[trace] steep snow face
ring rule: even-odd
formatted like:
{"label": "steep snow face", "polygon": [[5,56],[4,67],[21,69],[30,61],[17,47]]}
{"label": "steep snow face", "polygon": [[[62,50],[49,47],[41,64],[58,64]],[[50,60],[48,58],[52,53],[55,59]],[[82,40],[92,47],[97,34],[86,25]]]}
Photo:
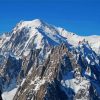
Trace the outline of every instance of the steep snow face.
{"label": "steep snow face", "polygon": [[9,41],[7,41],[5,45],[2,47],[2,51],[5,52],[5,51],[9,52],[8,51],[12,53],[14,53],[14,55],[20,55],[25,51],[32,49],[36,49],[48,47],[49,46],[47,45],[52,46],[58,45],[62,43],[67,43],[67,42],[66,38],[62,37],[58,32],[58,30],[54,27],[45,23],[42,21],[38,19],[31,21],[23,21],[17,24],[17,26],[13,29],[12,34]]}
{"label": "steep snow face", "polygon": [[37,27],[42,26],[42,24],[41,20],[37,19],[36,19],[32,21],[23,21],[19,22],[15,28],[14,29],[16,34],[16,30],[18,29],[22,29],[24,27],[31,27],[29,28],[33,27]]}
{"label": "steep snow face", "polygon": [[10,37],[11,36],[7,36],[8,35],[4,34],[0,36],[0,49],[6,41],[9,41]]}
{"label": "steep snow face", "polygon": [[67,38],[68,42],[72,45],[74,46],[78,46],[79,42],[82,42],[85,38],[86,42],[87,40],[93,50],[97,53],[99,54],[100,52],[100,36],[93,35],[91,36],[80,36],[74,33],[66,31],[66,30],[62,28],[58,28],[59,32],[63,37]]}
{"label": "steep snow face", "polygon": [[47,47],[49,46],[47,45],[51,46],[60,45],[58,44],[64,43],[68,43],[75,47],[78,46],[79,42],[83,41],[85,39],[90,45],[93,50],[98,54],[100,53],[100,36],[79,36],[74,33],[66,31],[65,29],[56,27],[48,24],[44,22],[39,19],[34,19],[36,20],[28,21],[22,21],[16,25],[17,26],[13,29],[12,34],[10,37],[3,36],[3,38],[1,38],[0,43],[1,44],[0,47],[2,48],[2,52],[9,51],[10,53],[14,53],[14,55],[20,55],[25,51],[32,49],[37,49]]}
{"label": "steep snow face", "polygon": [[[97,77],[99,81],[99,79],[98,75],[95,74],[97,73],[94,73],[100,71],[100,62],[99,58],[96,53],[92,50],[89,44],[85,41],[81,43],[80,43],[76,49],[75,48],[77,57],[78,60],[77,60],[80,65],[81,65],[83,69],[85,69],[82,74],[88,75],[89,77],[96,78],[97,80]],[[85,62],[85,66],[84,68],[81,61],[83,61],[84,64]],[[95,66],[96,71],[93,71],[95,70],[91,67]]]}

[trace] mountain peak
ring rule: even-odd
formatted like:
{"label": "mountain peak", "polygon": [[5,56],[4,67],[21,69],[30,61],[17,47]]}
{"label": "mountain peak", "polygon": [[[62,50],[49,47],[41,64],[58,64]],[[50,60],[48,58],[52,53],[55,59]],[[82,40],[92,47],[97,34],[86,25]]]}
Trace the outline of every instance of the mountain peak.
{"label": "mountain peak", "polygon": [[24,27],[31,28],[36,27],[40,27],[45,24],[44,23],[43,21],[39,19],[34,19],[36,20],[28,21],[20,21],[16,26],[14,29],[14,30],[19,29],[26,28]]}
{"label": "mountain peak", "polygon": [[34,23],[35,23],[39,24],[44,23],[41,19],[35,19],[31,21]]}
{"label": "mountain peak", "polygon": [[[97,50],[99,54],[100,49],[99,47],[100,41],[100,37],[88,36],[78,36],[77,34],[70,32],[66,31],[65,29],[56,27],[44,22],[43,21],[39,19],[34,19],[36,20],[28,21],[22,21],[16,25],[14,29],[11,33],[11,35],[7,34],[9,35],[4,34],[0,39],[0,89],[2,93],[3,100],[8,100],[8,98],[10,98],[9,100],[26,100],[24,99],[33,100],[31,99],[43,100],[47,99],[52,100],[57,99],[55,100],[60,100],[64,99],[71,100],[75,99],[79,100],[92,100],[94,99],[99,100],[100,98],[100,87],[99,89],[100,83],[100,56],[95,53],[96,49]],[[47,91],[46,93],[44,92]],[[60,96],[58,95],[61,94]]]}

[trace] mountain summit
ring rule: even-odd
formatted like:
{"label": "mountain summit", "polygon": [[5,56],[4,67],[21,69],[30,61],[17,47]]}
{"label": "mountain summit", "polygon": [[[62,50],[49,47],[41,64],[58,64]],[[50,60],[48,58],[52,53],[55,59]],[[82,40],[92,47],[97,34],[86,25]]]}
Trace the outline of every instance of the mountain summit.
{"label": "mountain summit", "polygon": [[34,19],[36,20],[28,21],[22,21],[17,24],[10,34],[6,35],[6,34],[1,36],[0,39],[0,89],[2,93],[2,96],[3,100],[92,100],[97,99],[95,100],[100,100],[100,45],[100,36],[79,36],[76,34],[68,31],[62,28],[51,25],[42,21],[38,19]]}
{"label": "mountain summit", "polygon": [[28,27],[26,28],[30,27],[31,28],[36,27],[40,27],[45,23],[43,21],[39,19],[34,19],[36,20],[28,21],[21,21],[17,24],[16,28],[20,29],[24,27]]}

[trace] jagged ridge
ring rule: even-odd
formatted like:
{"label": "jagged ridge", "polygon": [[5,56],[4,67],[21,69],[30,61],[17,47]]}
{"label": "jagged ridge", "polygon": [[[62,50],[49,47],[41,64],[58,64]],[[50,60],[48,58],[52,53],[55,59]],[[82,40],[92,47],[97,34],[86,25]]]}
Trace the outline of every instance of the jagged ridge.
{"label": "jagged ridge", "polygon": [[[62,100],[62,96],[65,99],[83,99],[87,100],[92,99],[99,99],[100,93],[99,88],[100,82],[99,84],[100,76],[100,69],[99,42],[100,38],[99,36],[95,36],[85,37],[79,36],[74,33],[69,32],[62,28],[58,28],[54,26],[48,24],[38,19],[31,21],[22,21],[16,25],[16,27],[12,30],[11,34],[2,36],[0,42],[3,43],[0,48],[0,81],[1,89],[4,93],[2,94],[3,98],[7,97],[7,100],[8,100],[7,93],[10,95],[10,100],[12,100],[14,95],[15,95],[14,100],[22,100],[22,96],[24,100],[26,99],[31,100],[32,98],[37,100],[50,99],[55,100],[54,98]],[[98,44],[96,48],[94,48],[96,43],[97,43]],[[94,39],[97,38],[96,42],[92,39]],[[23,94],[19,95],[19,92]],[[61,96],[58,95],[61,94]],[[16,92],[17,89],[17,94]],[[12,93],[13,95],[10,94]]]}

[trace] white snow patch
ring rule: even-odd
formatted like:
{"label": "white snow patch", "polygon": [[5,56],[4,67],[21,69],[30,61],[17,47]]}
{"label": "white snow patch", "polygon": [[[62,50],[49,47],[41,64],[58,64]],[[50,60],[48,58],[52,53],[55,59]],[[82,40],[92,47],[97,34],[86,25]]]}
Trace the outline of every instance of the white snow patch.
{"label": "white snow patch", "polygon": [[86,55],[86,59],[88,63],[89,64],[90,64],[90,60]]}
{"label": "white snow patch", "polygon": [[26,79],[27,78],[24,78],[21,83],[21,87],[22,86]]}
{"label": "white snow patch", "polygon": [[47,51],[45,58],[48,58],[49,54],[50,56],[51,51],[51,49],[48,53]]}
{"label": "white snow patch", "polygon": [[12,89],[12,90],[7,92],[3,92],[2,96],[3,100],[13,100],[13,96],[14,97],[16,93],[18,88],[16,88]]}
{"label": "white snow patch", "polygon": [[90,67],[87,67],[85,74],[91,76],[91,72]]}
{"label": "white snow patch", "polygon": [[32,66],[28,73],[29,76],[32,72],[33,68]]}
{"label": "white snow patch", "polygon": [[36,91],[39,90],[40,86],[45,83],[45,79],[40,80],[38,76],[34,81],[31,81],[30,85],[34,84],[35,86],[36,87],[32,90]]}
{"label": "white snow patch", "polygon": [[95,65],[95,63],[93,62],[91,62],[91,65]]}
{"label": "white snow patch", "polygon": [[23,53],[24,56],[28,56],[30,52],[30,50],[28,50]]}
{"label": "white snow patch", "polygon": [[[88,88],[89,84],[89,81],[84,79],[81,79],[81,82],[77,84],[77,81],[79,80],[75,79],[66,79],[68,78],[62,80],[61,81],[62,86],[67,87],[68,89],[68,87],[72,89],[73,89],[73,90],[76,94],[78,91],[79,90],[85,88],[85,89]],[[70,78],[72,77],[70,76],[67,77]]]}

